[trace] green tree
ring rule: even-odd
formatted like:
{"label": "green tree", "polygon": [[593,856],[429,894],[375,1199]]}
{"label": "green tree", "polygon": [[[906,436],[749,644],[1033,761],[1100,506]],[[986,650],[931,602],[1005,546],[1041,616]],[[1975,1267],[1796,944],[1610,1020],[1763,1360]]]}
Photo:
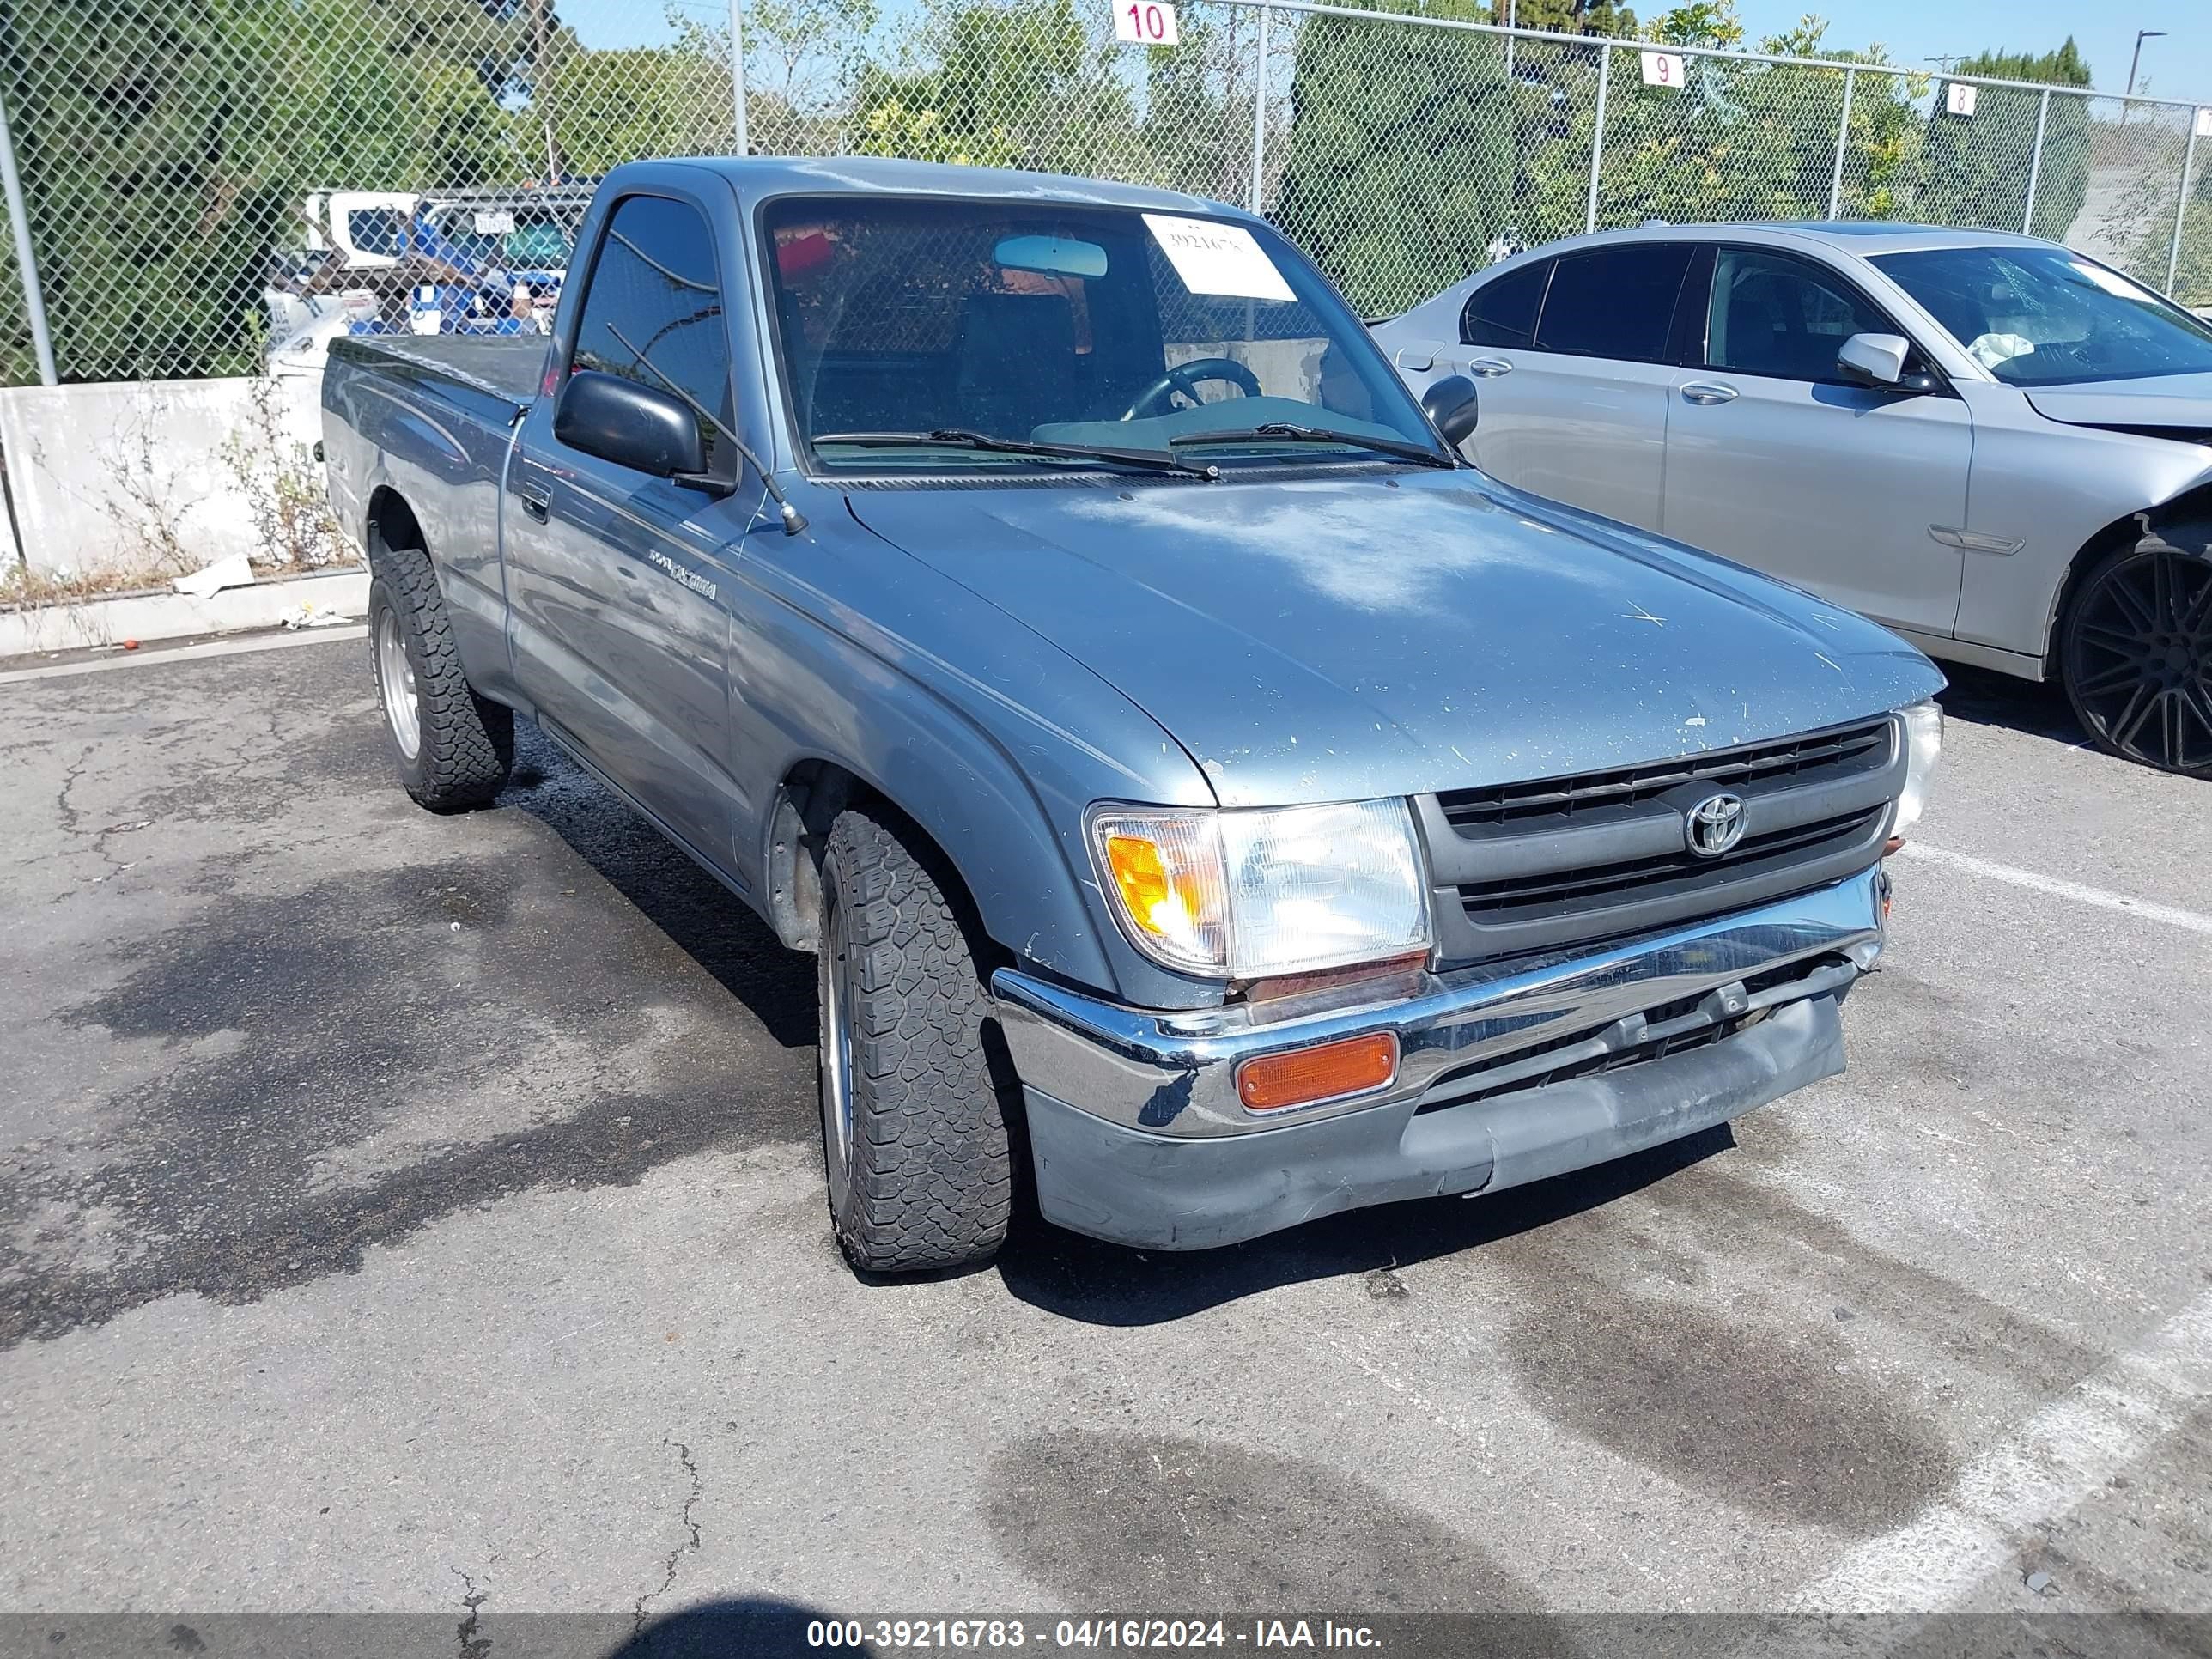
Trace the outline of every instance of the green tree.
{"label": "green tree", "polygon": [[1297,38],[1291,89],[1293,118],[1273,216],[1365,313],[1398,310],[1486,263],[1487,246],[1510,223],[1513,213],[1516,113],[1498,37],[1316,14],[1307,18]]}
{"label": "green tree", "polygon": [[0,63],[59,368],[66,379],[86,380],[244,372],[258,362],[259,300],[270,249],[295,240],[301,205],[310,189],[333,185],[401,186],[483,182],[515,176],[520,160],[513,118],[495,100],[471,54],[430,51],[420,21],[369,0],[116,0],[94,29],[69,0],[18,0],[0,21]]}
{"label": "green tree", "polygon": [[1180,45],[1174,48],[1150,48],[1145,53],[1146,99],[1141,140],[1150,160],[1144,176],[1150,181],[1219,199],[1243,202],[1249,191],[1254,58],[1257,22],[1241,8],[1223,8],[1216,16],[1191,9],[1182,13]]}
{"label": "green tree", "polygon": [[[941,149],[968,155],[1004,154],[1011,165],[1056,172],[1142,178],[1149,166],[1129,88],[1111,71],[1115,46],[1089,27],[1072,0],[962,0],[937,13],[923,35],[919,56],[927,67],[897,70],[871,64],[861,74],[855,100],[855,127],[869,153],[934,155]],[[883,105],[898,104],[896,118],[877,115]]]}
{"label": "green tree", "polygon": [[[2093,136],[2088,100],[2074,95],[2050,98],[2039,167],[2033,166],[2042,94],[2016,88],[1979,87],[1972,116],[1951,116],[1947,112],[1947,82],[1938,87],[1925,146],[1914,211],[1933,222],[2019,231],[2027,210],[2027,185],[2033,167],[2037,179],[2033,234],[2063,239],[2081,212],[2087,195]],[[2091,69],[2069,36],[2060,48],[2040,54],[1993,50],[1959,61],[1957,76],[2044,82],[2058,87],[2091,86]]]}
{"label": "green tree", "polygon": [[553,154],[565,163],[561,172],[592,177],[646,155],[726,155],[735,143],[727,33],[671,9],[678,39],[667,46],[585,51],[564,31],[543,79],[544,94],[522,118],[534,131],[550,128]]}
{"label": "green tree", "polygon": [[[1827,210],[1844,104],[1844,70],[1690,55],[1681,87],[1645,86],[1636,58],[1618,49],[1613,52],[1597,208],[1600,225],[1632,224],[1653,216],[1679,222],[1824,216]],[[1574,80],[1559,79],[1559,113],[1525,143],[1519,221],[1530,241],[1580,231],[1588,210],[1595,78],[1594,66]],[[1853,91],[1838,208],[1844,216],[1877,216],[1886,210],[1917,119],[1909,100],[1927,89],[1923,77],[1885,74],[1859,76]],[[1654,18],[1644,37],[1662,45],[1735,49],[1746,45],[1731,0],[1698,0]],[[1825,46],[1822,20],[1807,15],[1794,27],[1761,39],[1756,51],[1771,57],[1820,57],[1844,63],[1882,64],[1881,49],[1842,52]]]}
{"label": "green tree", "polygon": [[1633,38],[1638,29],[1634,11],[1607,0],[1497,0],[1486,21],[1504,23],[1509,18],[1521,29],[1617,38]]}
{"label": "green tree", "polygon": [[875,0],[750,0],[744,21],[748,94],[777,102],[797,115],[817,115],[831,110],[848,96],[867,67],[879,14]]}

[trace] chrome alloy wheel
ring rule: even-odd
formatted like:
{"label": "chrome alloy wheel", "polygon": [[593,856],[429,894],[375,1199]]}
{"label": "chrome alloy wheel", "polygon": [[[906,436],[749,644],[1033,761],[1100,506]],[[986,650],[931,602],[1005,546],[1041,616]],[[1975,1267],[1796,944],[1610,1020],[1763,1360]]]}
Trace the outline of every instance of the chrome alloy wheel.
{"label": "chrome alloy wheel", "polygon": [[842,906],[833,892],[825,904],[822,939],[819,943],[819,1091],[825,1164],[832,1214],[842,1215],[849,1182],[853,1136],[852,1073],[854,1045],[851,1029],[852,998],[848,981],[851,966]]}
{"label": "chrome alloy wheel", "polygon": [[421,749],[420,711],[414,669],[407,653],[396,612],[387,605],[379,615],[375,641],[375,653],[381,699],[392,734],[404,759],[412,762]]}

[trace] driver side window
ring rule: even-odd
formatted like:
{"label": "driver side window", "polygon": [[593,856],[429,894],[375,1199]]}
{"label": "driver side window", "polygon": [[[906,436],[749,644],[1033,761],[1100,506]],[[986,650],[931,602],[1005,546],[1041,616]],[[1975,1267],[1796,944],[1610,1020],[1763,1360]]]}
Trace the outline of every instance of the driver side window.
{"label": "driver side window", "polygon": [[1902,332],[1839,278],[1804,260],[1753,249],[1723,248],[1717,253],[1707,319],[1705,367],[1771,378],[1820,383],[1850,384],[1837,368],[1838,354],[1852,334]]}
{"label": "driver side window", "polygon": [[[619,201],[609,222],[583,298],[572,367],[617,374],[662,392],[669,389],[665,374],[693,402],[727,422],[733,417],[731,367],[712,233],[696,208],[670,198],[640,195]],[[712,422],[695,414],[711,470],[720,438]]]}

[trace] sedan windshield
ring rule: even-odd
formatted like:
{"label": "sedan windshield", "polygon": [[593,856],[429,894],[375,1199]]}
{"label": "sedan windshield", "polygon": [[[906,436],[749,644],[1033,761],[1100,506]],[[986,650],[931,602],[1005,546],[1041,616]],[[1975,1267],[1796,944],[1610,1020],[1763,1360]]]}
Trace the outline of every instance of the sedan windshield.
{"label": "sedan windshield", "polygon": [[1450,464],[1416,404],[1357,319],[1309,264],[1264,226],[1127,209],[1016,201],[842,198],[776,199],[763,216],[781,368],[799,427],[816,463],[827,471],[1011,472],[1097,466],[1205,475],[1252,465],[1398,465],[1411,445],[1426,465]]}
{"label": "sedan windshield", "polygon": [[2151,290],[2092,260],[2057,247],[1985,246],[1948,248],[1874,256],[1872,262],[1935,317],[1969,355],[2007,384],[2028,387],[2212,371],[2212,328]]}

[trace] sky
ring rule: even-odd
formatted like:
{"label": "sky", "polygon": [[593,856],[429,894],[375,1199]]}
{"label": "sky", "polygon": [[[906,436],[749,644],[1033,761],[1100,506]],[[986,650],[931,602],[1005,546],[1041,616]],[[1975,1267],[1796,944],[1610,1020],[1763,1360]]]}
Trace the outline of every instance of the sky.
{"label": "sky", "polygon": [[[2071,33],[2089,64],[2096,88],[2118,94],[2125,88],[2136,29],[2166,29],[2166,37],[2145,40],[2136,90],[2212,105],[2212,4],[2201,0],[1738,0],[1738,10],[1750,42],[1792,26],[1801,13],[1810,9],[1828,20],[1827,44],[1856,49],[1878,41],[1901,64],[1921,66],[1934,54],[1963,55],[1997,47],[2039,52],[2055,49]],[[1664,9],[1648,1],[1638,13]]]}

